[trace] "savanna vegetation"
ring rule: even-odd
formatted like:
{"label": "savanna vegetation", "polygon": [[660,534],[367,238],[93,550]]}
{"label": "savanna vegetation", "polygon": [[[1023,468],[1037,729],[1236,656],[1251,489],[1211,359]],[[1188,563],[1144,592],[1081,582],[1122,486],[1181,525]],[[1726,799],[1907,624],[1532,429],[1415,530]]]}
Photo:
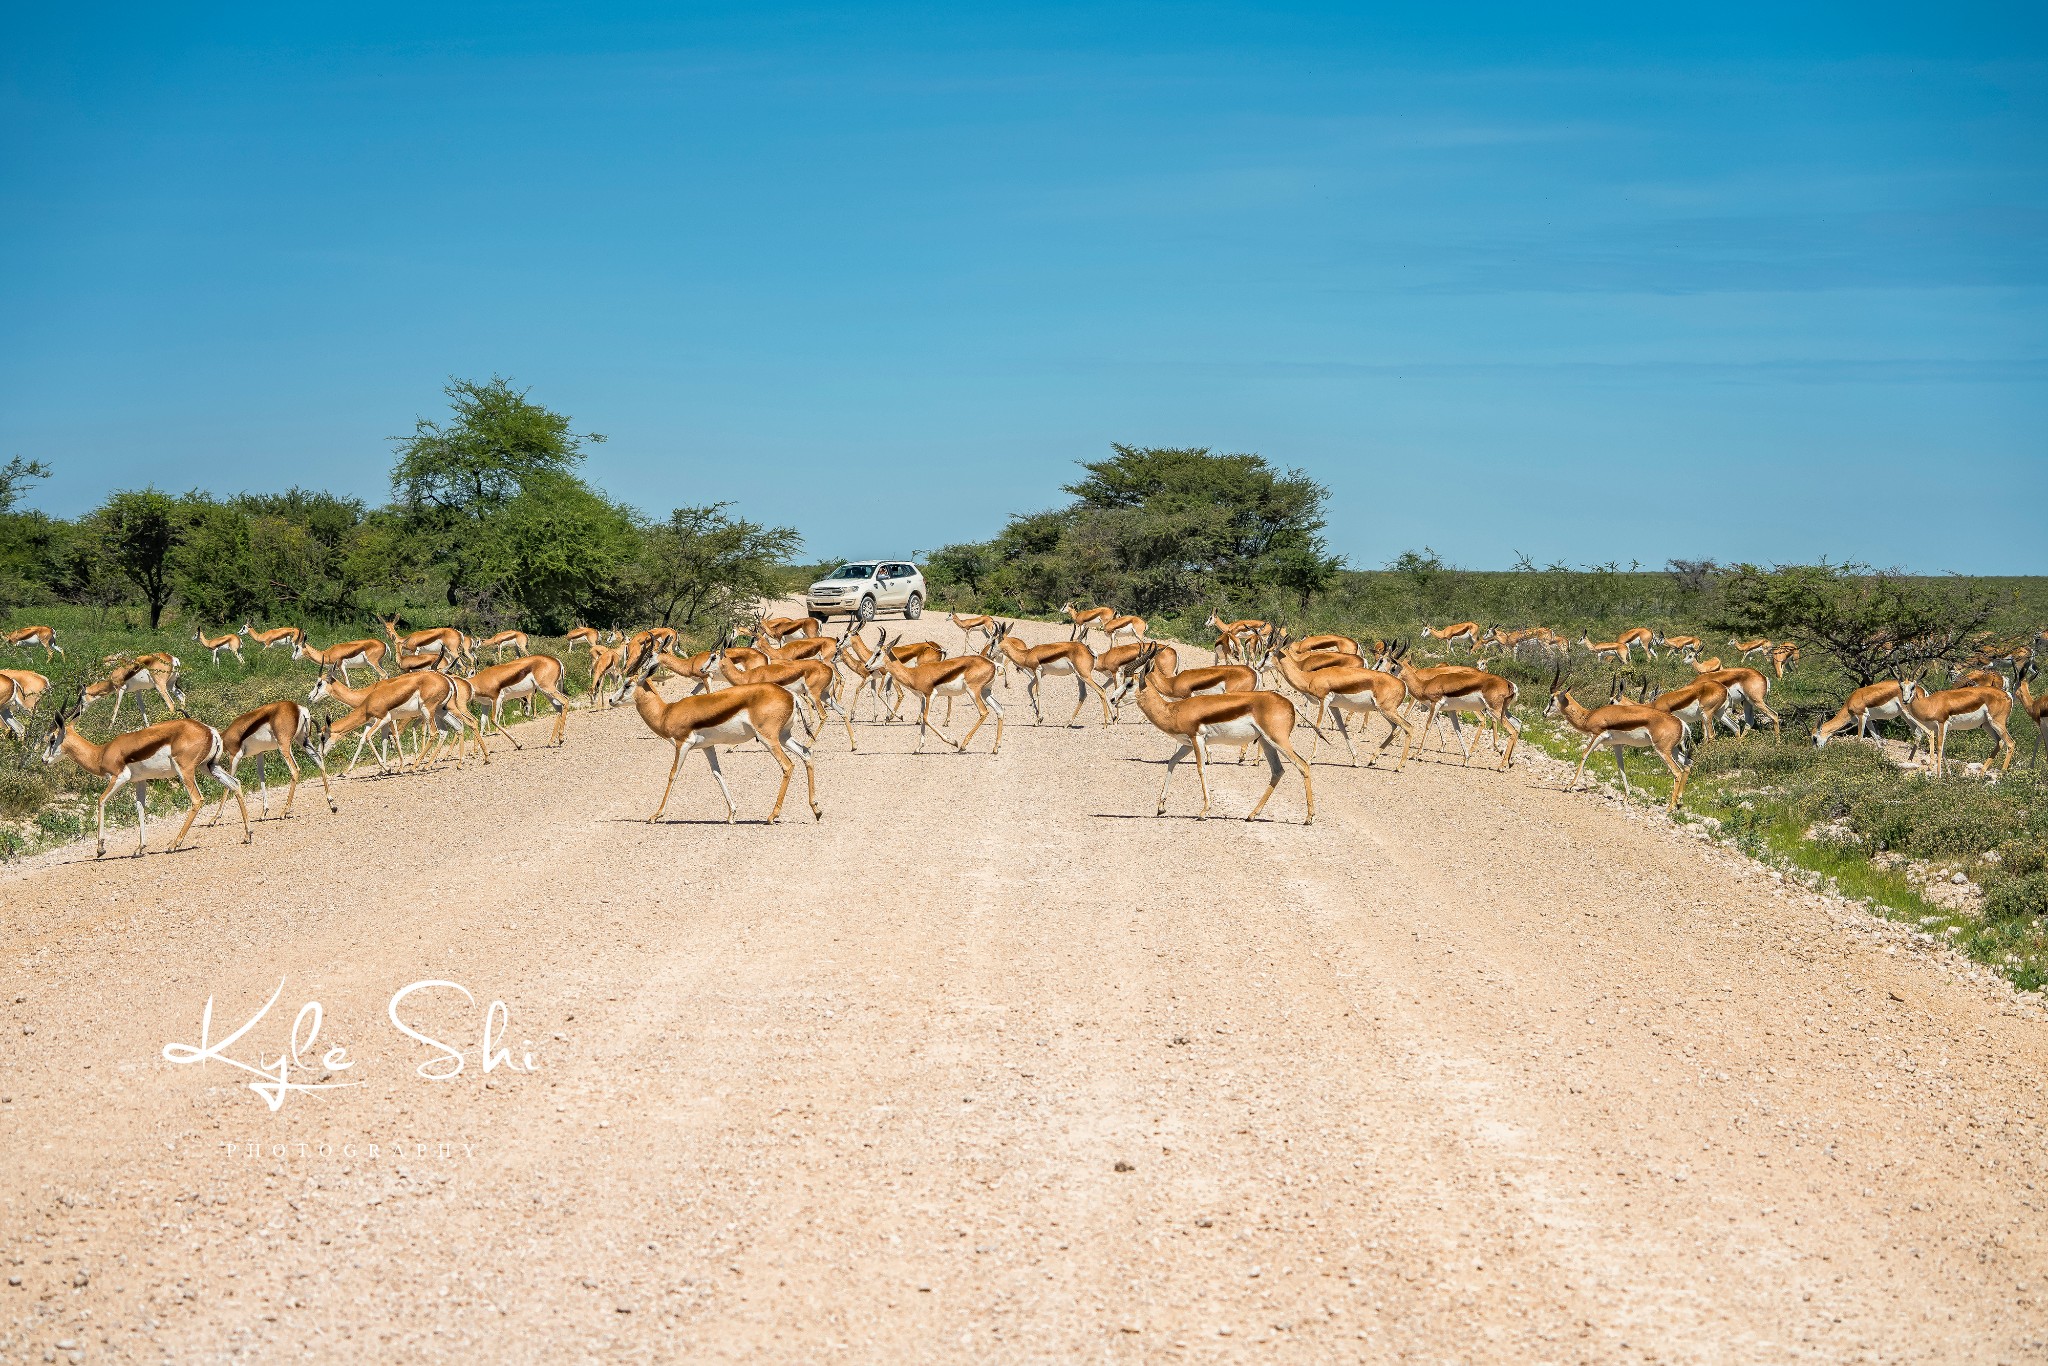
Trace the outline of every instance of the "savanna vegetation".
{"label": "savanna vegetation", "polygon": [[[580,472],[588,446],[602,441],[502,379],[450,382],[447,411],[393,440],[389,502],[373,506],[358,498],[309,489],[231,494],[149,488],[112,491],[98,507],[75,519],[53,518],[24,504],[49,467],[18,456],[0,467],[0,623],[53,625],[65,654],[46,662],[42,649],[0,647],[0,667],[34,669],[52,678],[49,698],[28,717],[28,744],[0,739],[0,857],[80,833],[99,784],[71,763],[45,767],[33,754],[55,705],[107,671],[107,658],[161,651],[181,657],[187,710],[216,726],[263,702],[306,695],[318,670],[244,639],[244,664],[226,656],[217,666],[194,637],[229,633],[244,625],[305,627],[315,644],[384,634],[380,614],[410,627],[454,625],[478,637],[512,626],[530,631],[534,649],[567,659],[562,633],[571,626],[672,625],[694,639],[718,634],[759,597],[777,592],[802,540],[792,528],[749,520],[727,503],[686,506],[651,516],[611,498]],[[94,740],[111,733],[113,708],[102,702],[82,725]],[[567,676],[574,694],[588,672],[580,657]],[[132,700],[123,709],[121,729],[138,721]]]}
{"label": "savanna vegetation", "polygon": [[[1748,849],[1945,936],[2029,986],[2048,975],[2048,771],[2022,718],[2013,730],[2024,757],[2005,778],[1930,781],[1865,743],[1814,748],[1810,732],[1859,684],[1902,673],[1939,687],[1990,641],[2023,642],[2048,625],[2048,578],[1927,577],[1852,565],[1540,564],[1519,553],[1511,570],[1462,569],[1427,547],[1392,554],[1376,568],[1345,565],[1325,543],[1329,493],[1309,475],[1242,452],[1121,446],[1082,466],[1058,506],[1015,515],[993,540],[947,544],[925,557],[933,608],[1052,618],[1067,601],[1145,615],[1154,636],[1210,645],[1207,616],[1268,618],[1299,636],[1322,631],[1417,644],[1417,657],[1465,657],[1418,636],[1422,625],[1469,619],[1504,628],[1539,625],[1601,641],[1632,625],[1702,636],[1709,654],[1751,635],[1799,642],[1803,654],[1769,694],[1785,734],[1724,735],[1697,747],[1688,810]],[[554,653],[567,626],[676,625],[698,638],[717,634],[761,597],[797,589],[812,576],[796,532],[709,503],[651,516],[613,500],[581,473],[586,449],[601,441],[501,379],[450,383],[448,410],[393,441],[389,500],[381,505],[301,488],[273,494],[117,490],[88,515],[67,522],[22,508],[23,496],[48,470],[23,458],[0,467],[0,609],[11,626],[33,619],[56,625],[71,652],[56,671],[60,691],[90,676],[105,655],[161,648],[195,659],[194,630],[300,623],[325,640],[376,633],[376,613],[398,613],[409,625],[457,625],[477,635],[517,625]],[[1589,702],[1690,680],[1691,668],[1669,653],[1620,668],[1579,649],[1569,657],[1494,655],[1488,666],[1518,682],[1529,742],[1576,759],[1581,737],[1540,715],[1553,682]],[[45,769],[0,750],[0,850],[74,832],[88,781],[73,768]],[[310,685],[312,668],[247,647],[250,665],[187,668],[192,712],[213,720]],[[1951,746],[1963,763],[1989,758],[1989,736],[1972,731]],[[1960,872],[1982,896],[1969,906],[1931,888]],[[1639,790],[1661,802],[1669,782],[1638,763]],[[1589,771],[1611,780],[1613,761],[1601,755]]]}
{"label": "savanna vegetation", "polygon": [[[1769,694],[1785,733],[1724,734],[1698,748],[1686,806],[1727,839],[1939,935],[2031,988],[2048,980],[2048,759],[2037,755],[1995,783],[1976,778],[1932,782],[1867,744],[1812,745],[1812,732],[1856,686],[1900,674],[1939,688],[1990,642],[2025,643],[2048,625],[2048,578],[1928,577],[1851,564],[1763,566],[1674,559],[1663,566],[1539,564],[1521,553],[1509,571],[1464,570],[1427,547],[1396,552],[1376,569],[1340,565],[1323,541],[1328,493],[1304,472],[1277,469],[1255,455],[1120,447],[1063,490],[1071,500],[1050,510],[1016,515],[992,541],[948,545],[929,558],[934,607],[1052,618],[1068,600],[1147,615],[1153,636],[1211,645],[1208,614],[1280,622],[1296,637],[1322,632],[1414,644],[1417,658],[1468,660],[1470,652],[1421,639],[1420,627],[1466,620],[1507,628],[1541,625],[1599,642],[1632,625],[1701,636],[1710,655],[1740,637],[1798,641],[1802,655]],[[1578,649],[1563,663],[1542,654],[1493,656],[1487,666],[1517,681],[1528,742],[1576,761],[1585,737],[1541,716],[1553,683],[1595,706],[1621,687],[1631,696],[1691,681],[1694,671],[1673,653],[1619,667]],[[1654,762],[1631,765],[1639,792],[1661,804],[1671,784]],[[1979,730],[1955,738],[1950,752],[1963,763],[1991,758],[1992,738]],[[1937,873],[1982,891],[1974,907],[1933,891]],[[2036,738],[2015,710],[2014,740],[2025,750]],[[1611,783],[1616,769],[1603,752],[1588,770]]]}

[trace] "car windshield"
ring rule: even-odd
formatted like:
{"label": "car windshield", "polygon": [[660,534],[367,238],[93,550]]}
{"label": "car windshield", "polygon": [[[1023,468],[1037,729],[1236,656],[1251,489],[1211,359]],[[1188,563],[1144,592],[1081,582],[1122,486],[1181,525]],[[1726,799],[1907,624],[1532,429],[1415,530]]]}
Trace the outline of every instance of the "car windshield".
{"label": "car windshield", "polygon": [[856,563],[842,566],[828,577],[835,579],[865,579],[872,576],[875,568],[874,563]]}

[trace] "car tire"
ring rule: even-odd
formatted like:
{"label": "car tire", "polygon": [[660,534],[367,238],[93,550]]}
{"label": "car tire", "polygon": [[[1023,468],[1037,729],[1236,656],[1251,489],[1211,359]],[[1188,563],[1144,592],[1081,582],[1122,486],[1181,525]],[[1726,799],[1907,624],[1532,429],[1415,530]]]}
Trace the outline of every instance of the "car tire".
{"label": "car tire", "polygon": [[875,600],[872,595],[861,598],[855,613],[856,618],[862,625],[873,620],[875,613]]}
{"label": "car tire", "polygon": [[906,620],[916,619],[920,617],[923,609],[923,598],[920,593],[914,592],[909,596],[904,609],[904,616]]}
{"label": "car tire", "polygon": [[828,622],[828,614],[814,609],[809,612],[810,619],[821,624]]}

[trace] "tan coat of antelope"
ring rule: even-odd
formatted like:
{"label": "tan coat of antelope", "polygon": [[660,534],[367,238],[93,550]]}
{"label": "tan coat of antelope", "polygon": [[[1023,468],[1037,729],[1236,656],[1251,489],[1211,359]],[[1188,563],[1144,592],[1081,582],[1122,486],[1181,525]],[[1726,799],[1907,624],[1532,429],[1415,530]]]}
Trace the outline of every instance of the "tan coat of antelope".
{"label": "tan coat of antelope", "polygon": [[1180,743],[1168,761],[1154,814],[1166,815],[1167,793],[1174,769],[1189,753],[1194,755],[1203,802],[1197,818],[1205,818],[1212,803],[1206,780],[1208,746],[1213,742],[1242,746],[1258,743],[1269,767],[1270,783],[1244,819],[1255,821],[1277,788],[1290,761],[1300,770],[1304,781],[1305,825],[1313,824],[1315,808],[1311,767],[1291,745],[1296,716],[1294,705],[1278,693],[1260,691],[1198,695],[1175,700],[1150,685],[1150,667],[1139,668],[1138,704],[1150,723]]}
{"label": "tan coat of antelope", "polygon": [[236,797],[243,821],[245,845],[254,839],[240,785],[220,762],[223,746],[222,735],[210,726],[185,718],[172,719],[116,736],[99,746],[85,740],[73,726],[80,706],[76,699],[69,707],[60,707],[44,744],[44,761],[50,765],[67,756],[86,771],[110,780],[97,805],[97,858],[106,853],[105,818],[106,803],[123,787],[132,785],[138,818],[137,858],[147,849],[147,786],[152,781],[175,781],[182,785],[190,803],[184,822],[166,850],[174,851],[184,839],[204,803],[195,777],[202,769]]}
{"label": "tan coat of antelope", "polygon": [[1916,691],[1916,684],[1910,680],[1884,680],[1853,690],[1837,714],[1816,726],[1813,737],[1816,747],[1824,747],[1829,740],[1853,727],[1858,740],[1866,737],[1872,724],[1890,720],[1906,720],[1918,730],[1918,722],[1906,707]]}
{"label": "tan coat of antelope", "polygon": [[114,697],[114,709],[109,724],[115,726],[125,697],[136,695],[138,709],[142,710],[144,724],[148,723],[145,697],[152,690],[160,697],[167,713],[176,711],[184,703],[179,681],[179,661],[173,656],[159,652],[143,655],[116,666],[107,678],[86,685],[81,694],[78,715],[90,709],[99,699],[110,695]]}
{"label": "tan coat of antelope", "polygon": [[1685,726],[1674,714],[1654,707],[1624,701],[1589,710],[1574,701],[1568,692],[1554,683],[1547,715],[1560,715],[1575,729],[1589,737],[1567,791],[1576,791],[1591,751],[1604,744],[1610,749],[1621,777],[1625,794],[1633,795],[1623,756],[1627,748],[1650,748],[1656,752],[1673,774],[1674,786],[1666,808],[1669,813],[1680,805],[1690,772]]}
{"label": "tan coat of antelope", "polygon": [[1996,742],[1992,757],[1985,763],[1987,773],[2002,752],[2005,760],[2000,772],[2009,770],[2015,748],[2007,726],[2014,699],[1998,687],[1965,687],[1918,694],[1905,703],[1911,718],[1928,736],[1935,776],[1945,774],[1947,739],[1951,732],[1983,728],[1993,731]]}
{"label": "tan coat of antelope", "polygon": [[242,650],[242,636],[233,630],[218,636],[208,636],[202,628],[195,628],[195,639],[198,644],[211,652],[212,662],[217,666],[223,653],[232,654],[239,663],[246,665]]}
{"label": "tan coat of antelope", "polygon": [[65,654],[62,648],[54,643],[55,629],[46,625],[31,625],[6,632],[4,638],[10,646],[23,649],[39,646],[45,650],[45,662],[54,656]]}
{"label": "tan coat of antelope", "polygon": [[487,705],[489,723],[517,749],[523,748],[502,723],[504,703],[537,695],[546,697],[554,710],[554,721],[548,744],[563,744],[569,699],[562,687],[564,667],[560,661],[549,655],[530,655],[480,669],[469,677],[476,700]]}
{"label": "tan coat of antelope", "polygon": [[[1349,665],[1333,664],[1314,670],[1305,669],[1301,663],[1283,651],[1274,655],[1282,678],[1298,692],[1319,702],[1319,718],[1326,707],[1344,739],[1351,764],[1356,767],[1356,751],[1344,714],[1351,711],[1363,719],[1377,713],[1389,722],[1389,730],[1374,758],[1385,751],[1398,734],[1412,737],[1410,724],[1402,713],[1408,690],[1396,676],[1355,663]],[[1309,762],[1315,763],[1323,739],[1319,723],[1313,723],[1316,736]],[[1404,743],[1402,757],[1397,760],[1396,772],[1404,765],[1408,746]]]}
{"label": "tan coat of antelope", "polygon": [[[302,635],[291,643],[292,659],[297,660],[311,660],[323,670],[337,672],[344,683],[352,683],[348,673],[349,666],[367,667],[380,679],[387,677],[381,665],[388,651],[385,642],[371,638],[341,642],[324,649],[307,644]],[[415,653],[426,653],[401,650],[401,657]]]}
{"label": "tan coat of antelope", "polygon": [[728,808],[728,824],[736,820],[737,809],[722,772],[716,750],[760,739],[782,769],[781,781],[767,823],[778,820],[794,770],[792,752],[800,758],[806,771],[809,804],[815,819],[823,818],[816,794],[815,770],[808,748],[794,738],[792,729],[797,703],[788,690],[771,683],[747,683],[666,703],[650,682],[660,657],[650,650],[613,701],[621,701],[630,688],[637,711],[649,729],[674,745],[674,757],[660,803],[647,820],[655,823],[664,811],[682,761],[691,750],[702,749]]}
{"label": "tan coat of antelope", "polygon": [[1065,725],[1071,727],[1075,725],[1092,687],[1101,705],[1104,726],[1112,723],[1107,697],[1094,679],[1096,660],[1094,652],[1079,639],[1030,647],[1014,638],[1007,629],[999,629],[994,639],[995,646],[1010,664],[1022,674],[1036,724],[1043,724],[1039,695],[1040,682],[1047,678],[1074,677],[1078,686],[1077,704]]}
{"label": "tan coat of antelope", "polygon": [[[891,653],[885,631],[867,661],[869,670],[883,672],[900,688],[921,698],[917,752],[921,752],[929,732],[963,753],[992,711],[996,716],[996,727],[990,755],[999,753],[1004,721],[1004,710],[993,694],[997,671],[994,661],[980,653],[913,665],[901,662]],[[929,717],[935,697],[951,699],[964,696],[977,706],[978,717],[962,740],[955,742]]]}
{"label": "tan coat of antelope", "polygon": [[[1469,763],[1470,752],[1459,719],[1464,712],[1483,715],[1498,748],[1500,730],[1510,735],[1498,769],[1509,769],[1522,729],[1510,710],[1518,695],[1518,687],[1509,679],[1478,669],[1462,666],[1440,666],[1421,670],[1404,663],[1405,647],[1399,647],[1390,661],[1390,671],[1401,680],[1413,700],[1428,707],[1427,715],[1418,732],[1426,738],[1440,715],[1448,715],[1459,740],[1464,762]],[[1404,742],[1402,759],[1406,757],[1410,746]]]}
{"label": "tan coat of antelope", "polygon": [[[279,754],[289,778],[280,820],[289,818],[301,774],[293,750],[303,752],[317,768],[330,813],[338,812],[325,767],[324,754],[328,737],[328,726],[303,704],[289,699],[266,704],[241,715],[222,730],[222,759],[229,773],[239,778],[239,765],[246,757],[256,762],[261,816],[267,819],[267,757],[272,753]],[[209,828],[222,819],[227,796],[224,791]]]}

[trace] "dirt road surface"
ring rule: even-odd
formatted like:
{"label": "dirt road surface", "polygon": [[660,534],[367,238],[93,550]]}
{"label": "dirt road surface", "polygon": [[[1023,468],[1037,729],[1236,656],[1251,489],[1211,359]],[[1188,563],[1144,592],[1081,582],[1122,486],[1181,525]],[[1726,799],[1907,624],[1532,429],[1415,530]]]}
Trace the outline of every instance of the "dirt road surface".
{"label": "dirt road surface", "polygon": [[[759,749],[727,758],[745,822],[731,827],[699,757],[682,774],[667,824],[647,825],[670,754],[630,709],[572,715],[566,748],[500,749],[489,768],[350,781],[334,817],[314,797],[242,848],[224,824],[178,855],[95,861],[75,847],[0,877],[0,1359],[47,1360],[1357,1360],[1523,1362],[2041,1361],[2048,1358],[2048,1044],[2040,1012],[1714,850],[1585,795],[1566,796],[1546,763],[1500,773],[1429,759],[1396,772],[1318,764],[1315,826],[1290,775],[1260,823],[1194,819],[1194,773],[1177,774],[1169,818],[1151,815],[1168,743],[1131,709],[1114,729],[1036,727],[1014,688],[1001,754],[912,753],[915,731],[863,709],[856,755],[834,729],[818,742],[822,824],[794,796],[781,826],[762,825],[775,770]],[[276,1111],[229,1062],[167,1062],[166,1045],[221,1043],[283,985],[274,1007],[219,1056],[268,1065],[298,1027],[304,1065]],[[1264,779],[1255,763],[1217,770],[1217,811],[1241,816]],[[491,1001],[505,1002],[507,1060],[485,1072],[480,1041]],[[451,1080],[445,1053],[401,1033],[393,1018],[466,1054]],[[958,647],[952,627],[929,617],[911,631]]]}

